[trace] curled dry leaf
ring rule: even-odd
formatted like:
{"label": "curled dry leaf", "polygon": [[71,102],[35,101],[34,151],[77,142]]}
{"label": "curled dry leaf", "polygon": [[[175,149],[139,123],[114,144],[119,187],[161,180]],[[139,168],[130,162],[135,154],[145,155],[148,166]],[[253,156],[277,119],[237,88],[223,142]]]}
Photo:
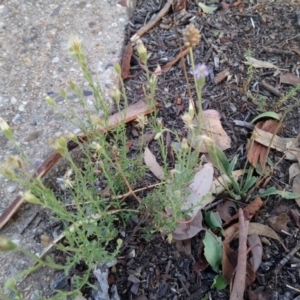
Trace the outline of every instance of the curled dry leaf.
{"label": "curled dry leaf", "polygon": [[226,201],[222,203],[217,205],[216,209],[220,216],[223,221],[227,223],[230,219],[231,221],[232,216],[236,214],[238,208],[236,203],[232,201]]}
{"label": "curled dry leaf", "polygon": [[300,78],[295,75],[296,74],[290,73],[284,73],[286,74],[281,74],[280,77],[280,82],[282,83],[291,85],[296,86],[300,84]]}
{"label": "curled dry leaf", "polygon": [[[263,166],[266,160],[266,156],[268,151],[268,147],[257,142],[251,139],[248,144],[247,147],[247,157],[249,161],[255,169],[257,166],[258,161],[262,167]],[[260,129],[266,132],[268,132],[272,134],[276,133],[276,129],[277,133],[281,133],[281,128],[280,127],[277,131],[278,121],[274,120],[268,120],[264,122],[259,122],[255,125],[254,132],[256,129]]]}
{"label": "curled dry leaf", "polygon": [[186,10],[186,1],[188,0],[175,0],[174,7],[173,9],[175,13],[178,12],[183,11],[181,10]]}
{"label": "curled dry leaf", "polygon": [[257,271],[262,261],[262,256],[263,252],[262,243],[260,237],[257,235],[249,235],[247,241],[248,241],[248,245],[251,250],[252,256],[250,259],[250,262],[252,267],[255,273]]}
{"label": "curled dry leaf", "polygon": [[[205,110],[207,111],[203,111],[204,121],[203,120],[201,130],[201,134],[208,136],[213,139],[217,146],[223,150],[230,148],[231,141],[229,137],[223,128],[221,123],[220,120],[221,116],[219,112],[215,110]],[[189,132],[188,137],[190,143],[191,143],[192,147],[196,147],[196,146],[199,142],[195,141],[191,141],[191,136]],[[202,143],[200,151],[207,154],[207,150],[204,144],[205,143]],[[195,118],[193,121],[194,125],[197,125],[197,122]]]}
{"label": "curled dry leaf", "polygon": [[278,67],[271,63],[270,62],[258,60],[252,57],[248,56],[249,57],[246,57],[247,62],[243,62],[247,65],[250,65],[255,68],[269,68],[274,69],[272,68],[283,70],[283,69],[278,68]]}
{"label": "curled dry leaf", "polygon": [[[296,193],[300,193],[300,174],[296,175],[293,181],[292,188],[293,192]],[[300,198],[299,198],[295,200],[298,206],[300,207]]]}
{"label": "curled dry leaf", "polygon": [[197,234],[202,230],[204,230],[202,223],[203,218],[201,210],[199,210],[195,217],[190,221],[189,220],[183,221],[179,224],[179,225],[172,233],[173,238],[177,240],[185,240],[193,237]]}
{"label": "curled dry leaf", "polygon": [[[259,211],[263,204],[263,202],[260,197],[256,197],[255,199],[248,204],[247,205],[247,206],[243,208],[243,211],[248,214],[249,219],[250,219]],[[237,213],[228,220],[224,225],[225,226],[229,224],[238,219],[238,213]]]}
{"label": "curled dry leaf", "polygon": [[289,229],[287,225],[290,221],[290,220],[289,216],[285,213],[282,213],[277,216],[274,216],[270,217],[267,219],[268,223],[275,231],[280,232],[283,230],[287,232],[289,232]]}
{"label": "curled dry leaf", "polygon": [[150,171],[159,179],[162,180],[164,176],[164,172],[162,167],[159,165],[154,155],[150,150],[148,147],[146,147],[144,153],[144,160],[145,164],[149,167]]}
{"label": "curled dry leaf", "polygon": [[216,85],[223,81],[225,79],[230,75],[230,69],[228,68],[224,70],[219,73],[215,76],[214,81]]}
{"label": "curled dry leaf", "polygon": [[291,183],[292,179],[298,175],[300,174],[300,168],[298,163],[293,163],[289,168],[289,183]]}
{"label": "curled dry leaf", "polygon": [[284,153],[286,156],[285,158],[289,160],[300,160],[300,149],[295,145],[299,145],[296,138],[283,138],[255,127],[252,134],[251,138],[251,142],[252,140],[257,142],[267,147],[270,145],[271,148]]}

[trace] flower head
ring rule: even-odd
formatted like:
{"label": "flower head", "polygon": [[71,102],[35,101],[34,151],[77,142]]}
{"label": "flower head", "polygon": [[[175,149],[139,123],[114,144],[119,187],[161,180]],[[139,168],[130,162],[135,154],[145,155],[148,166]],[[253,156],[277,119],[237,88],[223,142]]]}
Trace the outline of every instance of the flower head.
{"label": "flower head", "polygon": [[195,66],[194,74],[197,79],[204,78],[209,75],[209,70],[205,64],[197,64],[199,65]]}
{"label": "flower head", "polygon": [[13,132],[12,130],[4,119],[0,117],[0,128],[5,136],[9,139],[12,139],[13,137]]}
{"label": "flower head", "polygon": [[190,113],[187,112],[183,114],[182,119],[184,123],[186,128],[193,131],[196,126],[195,125],[193,121],[193,119]]}
{"label": "flower head", "polygon": [[186,47],[194,47],[199,44],[201,37],[199,30],[197,29],[193,23],[187,25],[183,31],[183,36],[184,42]]}

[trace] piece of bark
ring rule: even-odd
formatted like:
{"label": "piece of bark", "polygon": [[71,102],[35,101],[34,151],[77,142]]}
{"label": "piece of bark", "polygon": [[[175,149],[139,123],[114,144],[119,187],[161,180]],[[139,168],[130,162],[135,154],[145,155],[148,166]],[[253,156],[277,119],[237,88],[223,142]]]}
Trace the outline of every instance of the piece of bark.
{"label": "piece of bark", "polygon": [[249,224],[248,218],[244,215],[244,211],[240,208],[239,211],[239,242],[238,261],[234,280],[232,290],[230,297],[230,300],[244,300],[244,294],[246,282],[247,259],[247,239]]}
{"label": "piece of bark", "polygon": [[121,61],[121,76],[123,80],[129,78],[130,70],[130,65],[131,59],[133,52],[133,47],[130,41],[129,41],[125,47],[124,50],[123,55]]}
{"label": "piece of bark", "polygon": [[261,85],[262,87],[278,97],[282,97],[282,94],[274,87],[270,85],[263,80],[261,83]]}
{"label": "piece of bark", "polygon": [[224,79],[228,77],[229,74],[230,76],[230,70],[231,69],[227,68],[216,75],[214,81],[216,85],[223,81]]}

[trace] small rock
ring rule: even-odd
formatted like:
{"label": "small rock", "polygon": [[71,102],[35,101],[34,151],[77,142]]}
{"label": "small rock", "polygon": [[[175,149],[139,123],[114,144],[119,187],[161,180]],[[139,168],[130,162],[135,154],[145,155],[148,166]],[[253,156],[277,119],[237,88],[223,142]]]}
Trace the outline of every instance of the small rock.
{"label": "small rock", "polygon": [[25,141],[30,142],[37,139],[42,135],[43,131],[44,130],[38,130],[31,132],[26,138],[25,136]]}
{"label": "small rock", "polygon": [[8,192],[11,193],[15,192],[16,188],[16,186],[9,186],[7,189]]}
{"label": "small rock", "polygon": [[60,59],[59,57],[55,57],[52,59],[52,63],[58,63]]}
{"label": "small rock", "polygon": [[21,117],[21,115],[19,114],[17,114],[13,117],[12,122],[14,124],[18,124],[22,122]]}
{"label": "small rock", "polygon": [[23,104],[21,104],[18,108],[19,111],[21,112],[25,111],[25,105]]}
{"label": "small rock", "polygon": [[84,96],[88,96],[93,95],[93,92],[91,91],[83,90],[83,94]]}
{"label": "small rock", "polygon": [[11,97],[11,104],[13,104],[13,105],[17,103],[17,99],[15,97]]}

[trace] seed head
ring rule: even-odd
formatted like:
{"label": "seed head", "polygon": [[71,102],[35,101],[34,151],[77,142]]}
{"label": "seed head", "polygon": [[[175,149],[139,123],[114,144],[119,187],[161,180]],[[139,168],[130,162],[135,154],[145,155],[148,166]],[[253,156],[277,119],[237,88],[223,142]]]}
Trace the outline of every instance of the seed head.
{"label": "seed head", "polygon": [[24,164],[20,157],[16,155],[8,156],[6,159],[6,164],[9,168],[14,169],[24,169]]}
{"label": "seed head", "polygon": [[13,242],[8,239],[4,237],[0,237],[0,251],[9,251],[13,250],[17,248],[17,245],[13,243]]}
{"label": "seed head", "polygon": [[147,60],[147,50],[142,41],[142,40],[138,39],[136,43],[137,51],[139,55],[140,60],[145,64],[146,64]]}
{"label": "seed head", "polygon": [[197,29],[193,23],[192,23],[188,25],[187,25],[183,31],[183,36],[184,42],[186,47],[192,47],[192,48],[199,44],[201,37],[199,30]]}
{"label": "seed head", "polygon": [[193,124],[193,119],[190,114],[191,113],[186,112],[182,117],[183,122],[185,123],[185,127],[190,130],[194,130],[195,126],[194,122]]}
{"label": "seed head", "polygon": [[34,195],[29,191],[26,191],[26,192],[22,194],[22,195],[26,202],[27,201],[28,203],[35,204],[42,204],[40,200]]}
{"label": "seed head", "polygon": [[12,130],[4,119],[0,117],[0,128],[5,136],[9,139],[12,139],[13,137],[13,132]]}

